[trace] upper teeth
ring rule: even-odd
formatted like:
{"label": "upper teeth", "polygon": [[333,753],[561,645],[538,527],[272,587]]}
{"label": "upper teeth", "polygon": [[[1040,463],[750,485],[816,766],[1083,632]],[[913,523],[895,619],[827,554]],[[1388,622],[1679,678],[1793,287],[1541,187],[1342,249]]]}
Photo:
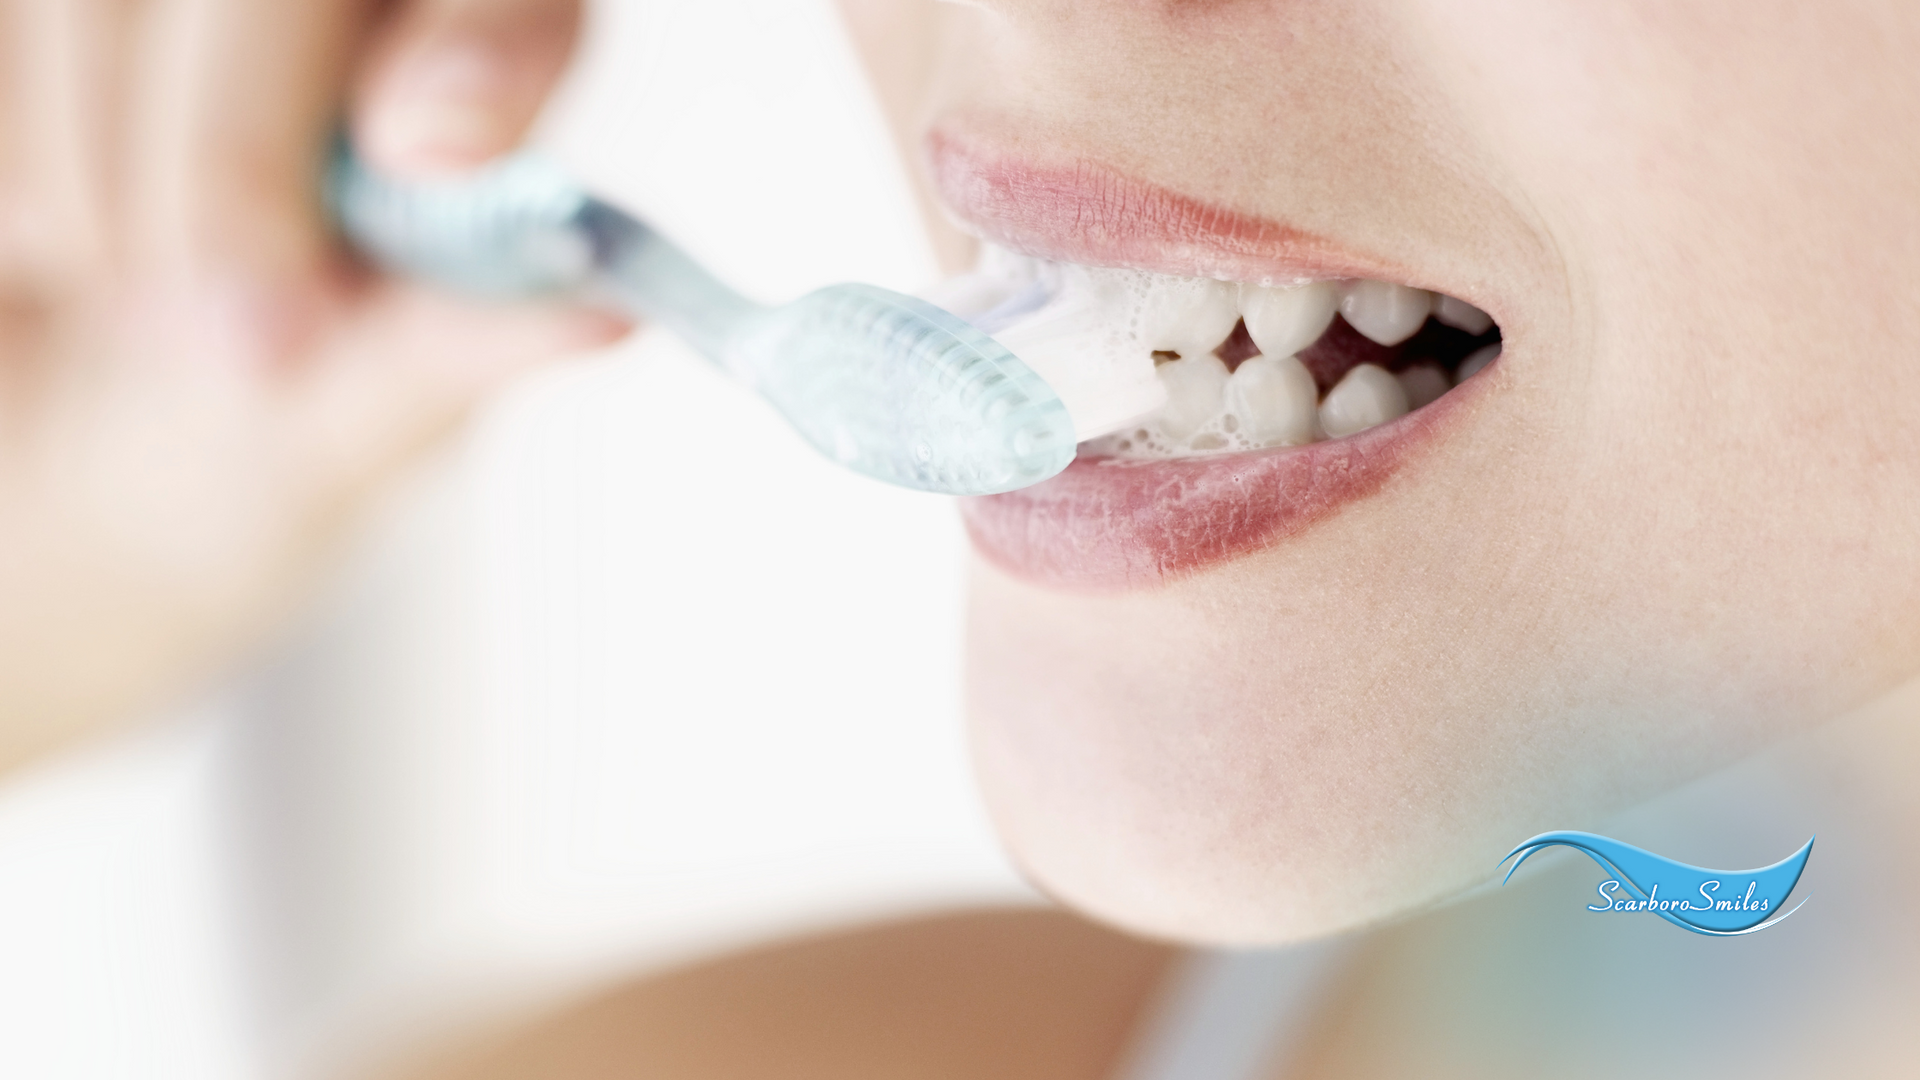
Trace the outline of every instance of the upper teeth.
{"label": "upper teeth", "polygon": [[1483,334],[1493,326],[1493,320],[1486,312],[1453,297],[1440,294],[1434,294],[1433,316],[1442,323],[1475,335]]}
{"label": "upper teeth", "polygon": [[1204,279],[1182,278],[1163,278],[1145,291],[1139,316],[1141,336],[1149,351],[1172,351],[1184,358],[1212,352],[1232,331],[1240,316],[1233,287],[1225,283]]}
{"label": "upper teeth", "polygon": [[1240,287],[1239,305],[1250,336],[1264,356],[1292,356],[1318,339],[1333,319],[1339,299],[1333,282],[1317,281],[1291,288],[1271,288],[1249,285]]}
{"label": "upper teeth", "polygon": [[[1104,451],[1153,456],[1304,443],[1352,434],[1429,403],[1450,386],[1440,366],[1411,367],[1397,375],[1360,358],[1370,346],[1315,350],[1306,364],[1297,355],[1323,337],[1338,312],[1352,329],[1379,346],[1396,346],[1417,334],[1428,317],[1477,337],[1493,327],[1490,316],[1463,301],[1392,283],[1372,280],[1320,281],[1277,287],[1053,263],[1017,256],[989,247],[979,272],[947,285],[935,300],[972,319],[1033,368],[1062,396],[1083,442],[1131,428],[1100,443]],[[1462,378],[1497,354],[1497,342],[1460,365]],[[1247,337],[1224,350],[1243,319]],[[1315,374],[1333,385],[1320,402]]]}
{"label": "upper teeth", "polygon": [[1432,294],[1422,290],[1376,280],[1361,280],[1348,283],[1340,298],[1340,314],[1359,332],[1380,345],[1394,345],[1406,340],[1418,330],[1432,310]]}

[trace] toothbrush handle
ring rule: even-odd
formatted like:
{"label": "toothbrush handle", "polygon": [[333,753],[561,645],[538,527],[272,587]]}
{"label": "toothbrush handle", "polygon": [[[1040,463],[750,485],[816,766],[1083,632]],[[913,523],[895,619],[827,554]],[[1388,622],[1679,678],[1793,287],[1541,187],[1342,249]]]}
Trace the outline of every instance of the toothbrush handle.
{"label": "toothbrush handle", "polygon": [[724,284],[649,225],[586,192],[570,177],[537,155],[521,154],[491,165],[475,176],[450,181],[398,183],[370,173],[342,137],[336,145],[327,176],[328,203],[345,234],[385,266],[473,293],[500,296],[585,292],[616,309],[669,328],[717,363],[731,367],[729,342],[762,309]]}
{"label": "toothbrush handle", "polygon": [[578,211],[574,221],[591,242],[596,270],[592,290],[617,309],[669,329],[716,364],[738,372],[737,342],[744,331],[767,310],[733,290],[651,226],[602,200],[588,196]]}

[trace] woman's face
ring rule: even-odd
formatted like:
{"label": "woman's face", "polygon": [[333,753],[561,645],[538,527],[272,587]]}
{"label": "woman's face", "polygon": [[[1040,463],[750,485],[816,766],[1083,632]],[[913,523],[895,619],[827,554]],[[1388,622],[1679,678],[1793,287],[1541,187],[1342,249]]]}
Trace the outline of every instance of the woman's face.
{"label": "woman's face", "polygon": [[1458,297],[1494,316],[1505,350],[1494,364],[1431,406],[1348,438],[1224,457],[1076,469],[1036,489],[967,506],[977,551],[970,638],[970,704],[979,769],[1003,833],[1039,882],[1073,905],[1145,931],[1224,942],[1274,942],[1385,917],[1484,879],[1513,844],[1665,787],[1890,688],[1920,668],[1920,382],[1910,348],[1920,335],[1920,10],[1894,0],[1823,4],[1718,0],[999,0],[910,11],[910,0],[847,0],[856,32],[937,196],[962,227],[1001,246],[1070,262],[1243,280],[1375,279]]}

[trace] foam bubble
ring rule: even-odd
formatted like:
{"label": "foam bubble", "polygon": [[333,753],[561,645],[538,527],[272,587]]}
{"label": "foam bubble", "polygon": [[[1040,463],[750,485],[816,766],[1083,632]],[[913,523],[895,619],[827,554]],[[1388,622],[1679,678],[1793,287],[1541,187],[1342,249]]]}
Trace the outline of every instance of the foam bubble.
{"label": "foam bubble", "polygon": [[1151,417],[1122,432],[1086,441],[1081,444],[1082,456],[1145,460],[1242,452],[1284,445],[1255,442],[1247,437],[1245,424],[1234,414],[1223,410],[1184,439],[1170,438]]}

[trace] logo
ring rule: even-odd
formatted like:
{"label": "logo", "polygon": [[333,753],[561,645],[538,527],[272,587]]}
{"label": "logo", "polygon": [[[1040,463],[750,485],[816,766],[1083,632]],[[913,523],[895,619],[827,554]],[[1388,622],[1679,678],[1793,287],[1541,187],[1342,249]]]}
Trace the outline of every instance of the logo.
{"label": "logo", "polygon": [[1553,846],[1571,847],[1589,856],[1609,877],[1598,884],[1599,902],[1587,905],[1590,912],[1648,912],[1695,933],[1712,936],[1737,936],[1752,933],[1780,922],[1797,910],[1804,899],[1789,909],[1782,910],[1803,871],[1814,843],[1812,838],[1795,853],[1768,867],[1739,871],[1714,870],[1681,863],[1608,837],[1576,830],[1542,833],[1521,844],[1500,861],[1515,860],[1502,881],[1503,885],[1530,855]]}

